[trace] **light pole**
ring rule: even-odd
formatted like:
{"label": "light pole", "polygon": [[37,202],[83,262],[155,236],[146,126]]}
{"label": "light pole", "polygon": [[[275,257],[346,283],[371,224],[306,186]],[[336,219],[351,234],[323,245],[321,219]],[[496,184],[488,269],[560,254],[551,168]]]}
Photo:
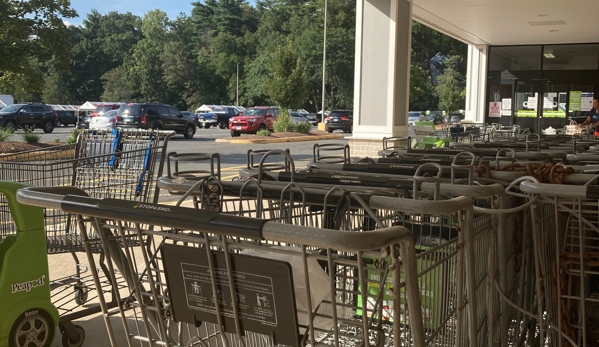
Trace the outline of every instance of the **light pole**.
{"label": "light pole", "polygon": [[236,86],[236,106],[239,106],[239,62],[237,62],[237,69]]}
{"label": "light pole", "polygon": [[329,1],[325,0],[324,21],[324,35],[323,56],[322,87],[322,112],[321,121],[324,122],[325,118],[325,92],[326,70],[326,52],[327,30],[327,12],[328,2]]}

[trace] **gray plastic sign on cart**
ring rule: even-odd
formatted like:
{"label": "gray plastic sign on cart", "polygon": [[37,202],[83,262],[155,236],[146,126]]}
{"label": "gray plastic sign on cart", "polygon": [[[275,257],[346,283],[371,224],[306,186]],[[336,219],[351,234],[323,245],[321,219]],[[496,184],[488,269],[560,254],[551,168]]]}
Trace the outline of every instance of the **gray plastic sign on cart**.
{"label": "gray plastic sign on cart", "polygon": [[[231,253],[230,258],[237,306],[242,331],[249,331],[272,336],[275,344],[280,344],[299,347],[299,337],[297,317],[296,312],[291,266],[287,262]],[[189,323],[198,326],[203,322],[217,323],[216,309],[212,287],[211,272],[208,263],[207,252],[203,249],[174,245],[163,245],[162,253],[171,302],[175,321]],[[219,302],[225,332],[236,333],[228,274],[223,251],[213,251],[213,261]]]}

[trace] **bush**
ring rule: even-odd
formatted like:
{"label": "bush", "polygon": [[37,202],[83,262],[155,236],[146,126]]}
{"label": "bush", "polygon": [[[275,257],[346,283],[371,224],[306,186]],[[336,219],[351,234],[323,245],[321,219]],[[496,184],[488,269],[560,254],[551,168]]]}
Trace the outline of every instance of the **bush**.
{"label": "bush", "polygon": [[292,119],[288,113],[289,112],[285,109],[281,108],[280,114],[277,118],[277,120],[274,125],[274,131],[277,132],[291,132],[295,131],[295,127]]}
{"label": "bush", "polygon": [[75,130],[72,130],[70,135],[68,139],[66,140],[67,144],[72,144],[76,143],[78,137],[81,132],[83,132],[83,130],[73,129]]}
{"label": "bush", "polygon": [[311,130],[311,124],[308,122],[301,122],[295,125],[295,131],[299,132],[300,133],[309,134]]}
{"label": "bush", "polygon": [[261,129],[256,132],[256,135],[261,136],[270,136],[270,134],[271,134],[269,130],[265,129]]}
{"label": "bush", "polygon": [[24,130],[23,138],[26,143],[31,144],[35,144],[39,143],[41,136],[35,133],[34,132],[34,128],[29,127],[25,127]]}
{"label": "bush", "polygon": [[0,128],[0,142],[6,141],[12,134],[13,133],[9,130],[4,128]]}

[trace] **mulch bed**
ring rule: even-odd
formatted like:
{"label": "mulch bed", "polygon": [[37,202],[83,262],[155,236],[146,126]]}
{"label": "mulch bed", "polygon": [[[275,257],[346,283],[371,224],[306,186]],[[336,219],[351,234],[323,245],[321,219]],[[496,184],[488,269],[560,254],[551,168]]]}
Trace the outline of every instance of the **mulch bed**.
{"label": "mulch bed", "polygon": [[246,139],[253,139],[260,140],[258,139],[279,138],[299,137],[319,135],[329,134],[324,131],[313,131],[307,134],[303,133],[293,132],[274,132],[269,135],[271,136],[261,136],[253,134],[241,134],[239,138]]}
{"label": "mulch bed", "polygon": [[43,143],[33,144],[29,144],[24,142],[6,141],[2,141],[0,144],[0,154],[18,153],[19,152],[34,150],[58,146],[66,144],[67,143],[61,142]]}

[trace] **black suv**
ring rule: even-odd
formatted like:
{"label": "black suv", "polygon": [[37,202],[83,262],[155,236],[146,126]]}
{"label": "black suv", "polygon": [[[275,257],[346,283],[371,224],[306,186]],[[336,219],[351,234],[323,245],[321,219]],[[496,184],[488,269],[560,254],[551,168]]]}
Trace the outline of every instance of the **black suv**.
{"label": "black suv", "polygon": [[339,129],[346,133],[351,133],[353,130],[353,110],[332,110],[326,118],[325,123],[327,123],[327,129],[329,133],[332,133],[334,130]]}
{"label": "black suv", "polygon": [[27,104],[13,104],[0,109],[0,126],[13,131],[20,128],[41,128],[46,133],[52,133],[56,125],[58,120],[56,112],[46,105],[39,103],[31,103]]}
{"label": "black suv", "polygon": [[118,109],[117,117],[118,117],[116,126],[123,128],[135,128],[161,130],[173,130],[179,134],[183,134],[185,138],[193,138],[196,130],[196,117],[185,115],[175,107],[169,105],[156,103],[130,103],[124,104]]}

